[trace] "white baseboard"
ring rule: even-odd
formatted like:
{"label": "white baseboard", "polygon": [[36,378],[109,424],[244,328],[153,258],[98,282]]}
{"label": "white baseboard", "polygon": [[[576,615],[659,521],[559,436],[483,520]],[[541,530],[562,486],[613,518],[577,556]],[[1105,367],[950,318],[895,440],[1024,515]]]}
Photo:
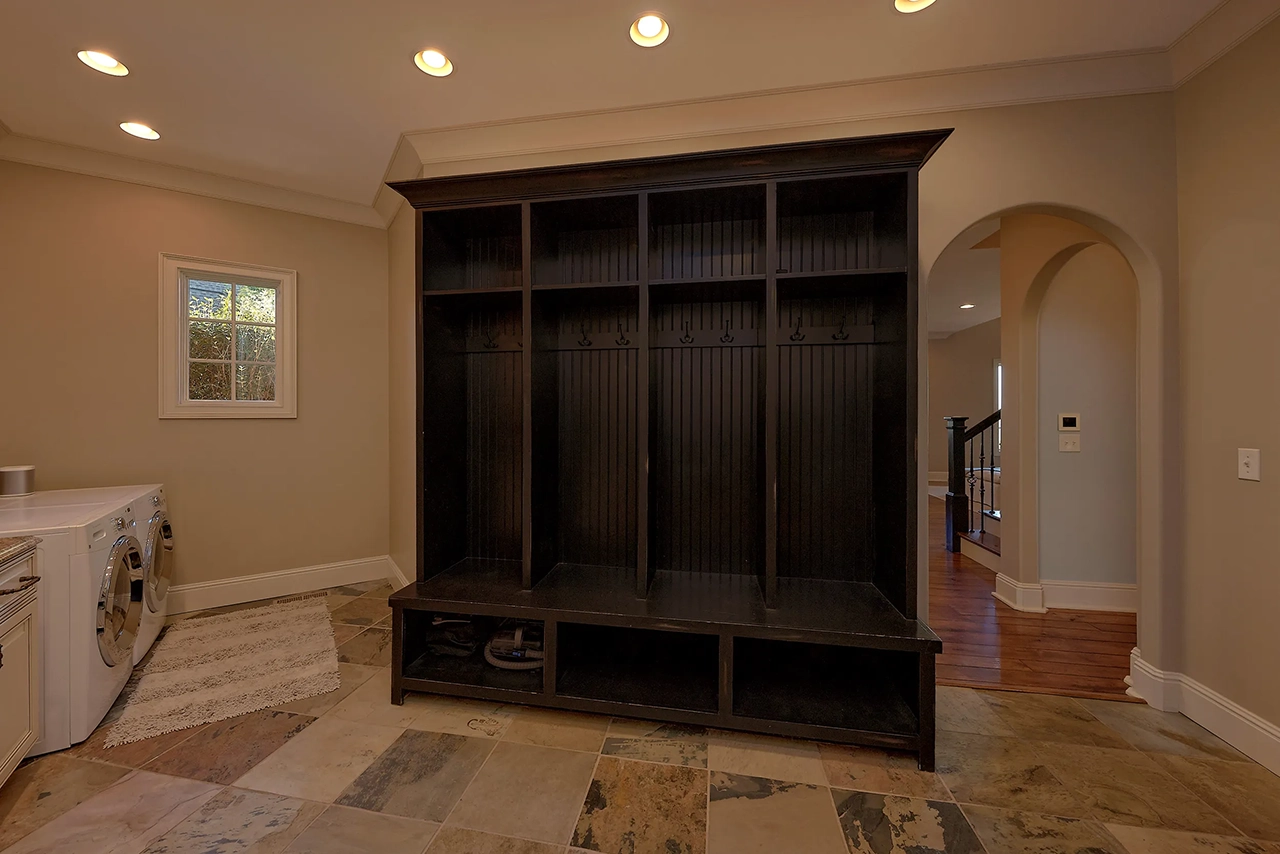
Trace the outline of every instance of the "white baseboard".
{"label": "white baseboard", "polygon": [[1001,566],[1001,556],[962,537],[961,542],[961,554],[971,559],[994,572],[999,573]]}
{"label": "white baseboard", "polygon": [[1042,585],[1038,584],[1025,584],[1017,581],[1001,573],[997,573],[995,590],[992,594],[995,598],[1018,611],[1038,613],[1045,613],[1044,592]]}
{"label": "white baseboard", "polygon": [[949,473],[946,471],[928,471],[928,483],[932,485],[947,485],[949,478]]}
{"label": "white baseboard", "polygon": [[1280,726],[1266,720],[1185,674],[1160,670],[1142,660],[1140,651],[1136,647],[1131,654],[1130,694],[1146,701],[1155,708],[1169,712],[1180,712],[1274,773],[1280,774]]}
{"label": "white baseboard", "polygon": [[176,614],[298,594],[348,584],[392,578],[391,562],[388,556],[379,556],[205,582],[172,586],[168,594],[169,613]]}
{"label": "white baseboard", "polygon": [[411,580],[391,557],[386,558],[390,568],[390,577],[393,583],[398,589],[411,584]]}
{"label": "white baseboard", "polygon": [[1044,593],[1044,606],[1049,609],[1069,609],[1136,613],[1138,609],[1138,593],[1136,584],[1125,584],[1052,580],[1041,580]]}

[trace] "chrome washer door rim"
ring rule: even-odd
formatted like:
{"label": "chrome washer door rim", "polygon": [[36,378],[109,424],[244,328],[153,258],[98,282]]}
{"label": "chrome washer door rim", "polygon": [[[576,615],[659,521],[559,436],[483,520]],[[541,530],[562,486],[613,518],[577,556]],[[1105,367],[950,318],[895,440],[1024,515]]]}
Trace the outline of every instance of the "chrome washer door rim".
{"label": "chrome washer door rim", "polygon": [[144,592],[146,606],[151,613],[159,612],[164,606],[172,575],[172,560],[171,556],[174,546],[173,532],[165,511],[156,511],[148,522],[143,547],[143,559],[145,570],[145,581]]}
{"label": "chrome washer door rim", "polygon": [[137,538],[125,535],[118,538],[111,548],[103,574],[97,611],[96,624],[99,650],[104,662],[111,667],[132,661],[133,649],[141,619],[143,582],[138,578],[143,566],[141,551]]}

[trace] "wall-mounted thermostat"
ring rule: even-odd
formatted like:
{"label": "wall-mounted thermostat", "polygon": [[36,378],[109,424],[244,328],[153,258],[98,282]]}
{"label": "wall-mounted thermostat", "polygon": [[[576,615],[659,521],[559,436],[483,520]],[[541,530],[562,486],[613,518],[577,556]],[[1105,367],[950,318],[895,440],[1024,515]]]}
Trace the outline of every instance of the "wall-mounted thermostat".
{"label": "wall-mounted thermostat", "polygon": [[1078,432],[1081,430],[1080,423],[1080,417],[1078,413],[1059,413],[1058,418],[1059,425],[1058,428],[1059,432]]}

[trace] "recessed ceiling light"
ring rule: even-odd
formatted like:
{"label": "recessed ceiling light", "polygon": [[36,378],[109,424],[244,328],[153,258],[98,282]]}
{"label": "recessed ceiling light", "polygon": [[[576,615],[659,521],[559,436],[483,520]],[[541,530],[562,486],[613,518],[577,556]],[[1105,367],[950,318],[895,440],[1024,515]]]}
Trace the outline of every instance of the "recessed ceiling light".
{"label": "recessed ceiling light", "polygon": [[426,49],[416,54],[414,58],[415,63],[422,72],[438,77],[444,77],[450,75],[454,69],[452,62],[441,52],[435,49]]}
{"label": "recessed ceiling light", "polygon": [[119,125],[123,131],[131,135],[142,139],[151,140],[155,140],[160,138],[160,134],[150,127],[144,124],[133,122],[123,122]]}
{"label": "recessed ceiling light", "polygon": [[899,12],[906,13],[911,13],[920,11],[933,4],[936,0],[894,0],[895,7]]}
{"label": "recessed ceiling light", "polygon": [[976,308],[975,304],[970,303],[966,303],[959,306],[960,309],[966,310]]}
{"label": "recessed ceiling light", "polygon": [[108,54],[97,51],[86,50],[78,52],[77,56],[83,63],[97,71],[114,76],[126,76],[129,72],[126,66]]}
{"label": "recessed ceiling light", "polygon": [[647,13],[635,19],[630,29],[630,36],[633,42],[642,47],[655,47],[665,42],[669,35],[671,29],[665,19],[655,13]]}

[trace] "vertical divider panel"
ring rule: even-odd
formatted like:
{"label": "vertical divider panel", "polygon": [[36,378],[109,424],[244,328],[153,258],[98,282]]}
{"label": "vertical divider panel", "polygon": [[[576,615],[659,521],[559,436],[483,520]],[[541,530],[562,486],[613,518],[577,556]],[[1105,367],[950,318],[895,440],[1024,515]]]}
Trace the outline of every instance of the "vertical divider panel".
{"label": "vertical divider panel", "polygon": [[548,697],[553,697],[556,692],[556,676],[558,668],[556,662],[558,646],[557,630],[558,624],[554,619],[546,619],[543,625],[543,651],[544,655],[543,666],[543,693]]}
{"label": "vertical divider panel", "polygon": [[765,320],[765,383],[763,407],[765,423],[764,434],[764,569],[763,590],[766,607],[777,607],[777,521],[778,431],[779,386],[778,367],[778,291],[776,273],[778,266],[777,223],[777,181],[769,181],[766,186],[766,259]]}
{"label": "vertical divider panel", "polygon": [[415,438],[416,462],[416,560],[415,581],[425,582],[425,527],[423,521],[425,517],[424,433],[424,384],[425,380],[423,324],[424,303],[422,290],[424,281],[424,245],[423,234],[425,225],[423,211],[415,208],[415,290],[416,312],[415,346],[416,358],[415,370],[416,382],[416,434]]}
{"label": "vertical divider panel", "polygon": [[650,366],[649,345],[650,325],[649,264],[649,193],[640,192],[638,208],[638,276],[639,280],[637,341],[638,345],[636,386],[637,436],[636,523],[637,527],[636,590],[638,598],[646,598],[653,578],[649,566],[649,441],[650,395],[649,370]]}
{"label": "vertical divider panel", "polygon": [[522,382],[522,587],[530,590],[539,579],[534,577],[532,508],[533,466],[533,416],[532,407],[533,385],[533,368],[532,243],[531,204],[527,200],[521,204],[522,290],[522,350],[521,354]]}
{"label": "vertical divider panel", "polygon": [[[904,616],[913,619],[921,618],[918,597],[918,513],[920,497],[927,485],[923,482],[917,483],[919,476],[919,395],[927,391],[920,381],[919,298],[918,218],[919,214],[919,167],[907,171],[906,226],[907,305],[906,332],[907,370],[905,388],[909,390],[904,429],[914,440],[907,444],[905,529],[907,540],[905,547],[905,601]],[[927,764],[932,767],[932,744]],[[934,716],[931,708],[928,717],[931,723]]]}
{"label": "vertical divider panel", "polygon": [[734,636],[727,631],[722,631],[719,637],[719,665],[720,669],[719,678],[719,714],[722,720],[728,721],[733,713]]}

